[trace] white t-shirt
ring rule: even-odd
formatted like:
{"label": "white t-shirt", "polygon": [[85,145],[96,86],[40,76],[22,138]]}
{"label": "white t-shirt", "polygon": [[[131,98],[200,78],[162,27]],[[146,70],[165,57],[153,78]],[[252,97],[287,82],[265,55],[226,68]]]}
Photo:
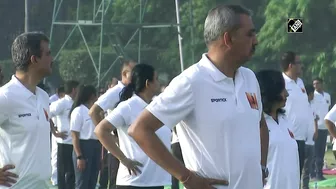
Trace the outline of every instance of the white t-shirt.
{"label": "white t-shirt", "polygon": [[294,138],[292,138],[290,128],[292,127],[290,122],[286,120],[286,117],[281,115],[278,116],[278,120],[279,124],[269,115],[265,114],[265,119],[268,127],[269,133],[269,145],[267,162],[267,166],[269,170],[269,174],[266,185],[265,184],[264,189],[300,189],[300,174],[298,148],[297,144]]}
{"label": "white t-shirt", "polygon": [[[327,120],[334,123],[335,125],[336,123],[336,106],[335,104],[332,108],[327,114],[324,119],[325,120]],[[334,151],[336,150],[335,139],[333,141],[333,151]]]}
{"label": "white t-shirt", "polygon": [[301,140],[305,141],[307,139],[308,135],[308,127],[312,124],[310,123],[311,119],[307,119],[311,114],[309,106],[308,98],[303,81],[299,78],[298,78],[296,82],[290,78],[284,73],[283,72],[284,81],[285,79],[286,90],[288,91],[289,95],[287,99],[285,108],[287,119],[291,122],[293,126],[292,131],[296,140]]}
{"label": "white t-shirt", "polygon": [[315,127],[315,123],[316,115],[314,111],[313,110],[311,103],[308,105],[310,105],[309,108],[310,116],[306,118],[310,120],[310,124],[308,128],[308,132],[306,141],[306,145],[313,145],[315,144],[314,141],[313,137],[314,139]]}
{"label": "white t-shirt", "polygon": [[[129,127],[143,110],[147,106],[146,102],[136,95],[135,95],[126,101],[120,103],[105,119],[117,128],[119,139],[119,145],[121,150],[125,155],[128,158],[138,161],[144,165],[140,168],[142,173],[136,176],[134,175],[129,175],[128,169],[121,163],[118,170],[116,185],[124,185],[143,187],[158,186],[162,186],[171,185],[171,175],[153,161],[147,156],[133,139],[128,135],[127,131]],[[171,130],[165,126],[157,130],[156,133],[166,147],[170,149]]]}
{"label": "white t-shirt", "polygon": [[202,176],[219,179],[228,179],[230,186],[213,186],[219,189],[233,189],[262,188],[261,159],[260,134],[260,124],[262,109],[260,90],[259,85],[254,73],[248,68],[241,67],[236,71],[235,80],[226,76],[216,68],[212,62],[204,54],[199,62],[190,67],[175,78],[169,85],[146,109],[167,126],[174,126],[181,121],[181,126],[177,127],[177,131],[182,152],[186,167]]}
{"label": "white t-shirt", "polygon": [[59,132],[67,132],[68,137],[66,139],[58,138],[56,139],[57,143],[70,144],[72,144],[72,141],[70,129],[70,120],[69,113],[71,108],[73,104],[73,100],[72,99],[69,95],[65,95],[65,97],[54,102],[50,104],[50,117],[55,117],[55,125],[57,125],[57,128]]}
{"label": "white t-shirt", "polygon": [[314,95],[313,104],[314,110],[320,119],[318,121],[318,129],[327,129],[325,125],[324,118],[328,112],[331,105],[331,99],[330,95],[326,92],[323,92],[322,94],[316,91],[315,90]]}
{"label": "white t-shirt", "polygon": [[[0,88],[0,167],[9,164],[13,164],[17,167],[10,171],[19,175],[17,182],[10,188],[15,189],[43,189],[47,188],[45,181],[49,179],[51,175],[50,154],[50,134],[49,111],[49,98],[47,93],[38,87],[36,89],[36,95],[31,92],[14,76],[13,76],[10,82]],[[0,187],[1,189],[7,187]]]}
{"label": "white t-shirt", "polygon": [[51,103],[55,102],[55,101],[59,100],[59,98],[58,94],[53,94],[55,95],[50,96],[49,101]]}
{"label": "white t-shirt", "polygon": [[103,95],[99,97],[97,101],[94,103],[96,104],[101,108],[102,108],[104,112],[107,112],[109,110],[113,110],[118,102],[119,102],[120,98],[120,94],[122,90],[125,86],[121,83],[123,82],[118,81],[118,84],[112,88],[108,89]]}
{"label": "white t-shirt", "polygon": [[90,116],[89,115],[89,110],[86,106],[82,104],[74,109],[71,114],[70,121],[70,130],[73,131],[79,132],[79,136],[80,140],[87,140],[91,139],[98,140],[94,132],[95,126]]}

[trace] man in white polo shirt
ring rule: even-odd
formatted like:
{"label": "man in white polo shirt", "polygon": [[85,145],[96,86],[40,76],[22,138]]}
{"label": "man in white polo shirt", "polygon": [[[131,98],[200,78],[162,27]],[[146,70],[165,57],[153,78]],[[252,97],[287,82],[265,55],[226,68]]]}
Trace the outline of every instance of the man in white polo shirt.
{"label": "man in white polo shirt", "polygon": [[[204,28],[204,38],[208,48],[208,53],[202,55],[202,59],[175,78],[169,85],[143,112],[129,129],[129,133],[149,157],[183,183],[186,188],[199,189],[209,189],[214,187],[218,189],[259,189],[263,187],[262,178],[262,169],[267,172],[265,167],[266,163],[268,146],[268,130],[263,116],[259,84],[254,73],[249,69],[241,67],[252,57],[257,41],[254,27],[249,10],[237,5],[221,5],[209,11]],[[181,126],[177,127],[177,132],[184,160],[186,166],[172,156],[155,134],[155,131],[164,125],[174,126],[181,121]]]}
{"label": "man in white polo shirt", "polygon": [[[131,72],[136,63],[133,61],[124,61],[121,70],[121,81],[118,81],[118,84],[112,88],[109,89],[101,96],[99,98],[91,108],[89,112],[89,114],[92,119],[94,124],[97,125],[104,119],[103,115],[114,109],[117,103],[119,102],[120,98],[120,94],[123,88],[130,83],[131,79]],[[119,160],[109,153],[108,154],[108,160],[109,178],[110,182],[109,187],[109,189],[114,189],[115,187],[117,172],[119,165]],[[116,132],[113,133],[116,134]]]}
{"label": "man in white polo shirt", "polygon": [[300,57],[296,53],[289,51],[283,54],[281,58],[281,64],[283,71],[283,75],[285,82],[287,92],[288,91],[289,95],[287,99],[285,108],[286,115],[291,122],[293,126],[292,131],[296,140],[298,144],[298,148],[300,164],[300,176],[301,176],[304,163],[305,155],[305,142],[308,137],[308,133],[311,119],[307,117],[311,116],[310,107],[307,94],[305,88],[304,84],[301,78],[299,78],[302,72]]}
{"label": "man in white polo shirt", "polygon": [[328,112],[330,108],[331,102],[331,98],[329,94],[323,90],[323,80],[320,78],[315,78],[313,81],[313,85],[315,89],[313,103],[314,110],[320,119],[318,121],[318,132],[317,139],[315,142],[315,161],[313,167],[313,172],[311,176],[316,178],[318,180],[325,180],[325,176],[324,178],[322,170],[324,162],[324,158],[326,145],[327,135],[328,137],[328,131],[325,125],[325,122],[323,118],[325,117]]}
{"label": "man in white polo shirt", "polygon": [[65,139],[59,138],[56,139],[57,143],[57,179],[58,187],[64,189],[73,189],[75,185],[75,180],[74,167],[72,159],[73,148],[70,127],[70,118],[69,113],[72,106],[75,98],[77,94],[77,88],[80,82],[72,80],[70,80],[65,82],[64,88],[65,92],[65,96],[62,98],[50,104],[50,117],[54,117],[57,125],[58,131],[63,132],[68,136]]}
{"label": "man in white polo shirt", "polygon": [[[41,33],[32,32],[19,35],[14,41],[12,47],[12,58],[16,71],[11,80],[7,84],[0,88],[0,184],[0,188],[12,185],[11,189],[47,189],[46,182],[50,177],[51,170],[50,161],[50,136],[49,103],[49,98],[47,93],[36,86],[43,78],[51,74],[52,70],[52,57],[49,47],[49,41],[48,37]],[[18,178],[13,175],[18,175]]]}

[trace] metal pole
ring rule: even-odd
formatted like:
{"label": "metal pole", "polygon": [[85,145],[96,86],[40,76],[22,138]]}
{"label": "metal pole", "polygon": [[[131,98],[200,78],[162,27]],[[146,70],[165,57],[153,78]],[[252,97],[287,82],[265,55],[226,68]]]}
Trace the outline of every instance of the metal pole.
{"label": "metal pole", "polygon": [[80,4],[80,0],[77,0],[77,5],[76,18],[77,23],[79,19],[79,10]]}
{"label": "metal pole", "polygon": [[104,21],[105,13],[104,15],[105,11],[104,12],[105,8],[105,0],[102,0],[102,9],[103,11],[101,13],[101,25],[100,42],[99,58],[98,65],[99,63],[98,68],[98,72],[97,76],[98,82],[97,84],[99,89],[100,86],[100,79],[101,71],[102,55],[102,49],[103,43],[104,27]]}
{"label": "metal pole", "polygon": [[192,63],[195,63],[194,46],[195,46],[194,41],[194,24],[193,11],[193,7],[192,0],[189,0],[190,16],[190,25],[191,29],[190,27],[191,47],[191,53]]}
{"label": "metal pole", "polygon": [[[138,63],[142,62],[141,61],[141,44],[142,40],[141,42],[142,34],[142,28],[140,28],[139,31],[139,35],[138,50]],[[139,17],[139,21],[140,25],[142,22],[142,18],[141,20],[142,14],[142,0],[139,0],[140,4]]]}
{"label": "metal pole", "polygon": [[181,69],[181,73],[184,69],[183,56],[182,41],[181,33],[180,22],[179,8],[179,4],[178,0],[175,0],[176,10],[176,17],[177,21],[178,39],[179,47],[180,59]]}
{"label": "metal pole", "polygon": [[29,0],[25,0],[25,32],[29,32],[29,10],[28,12],[29,6]]}

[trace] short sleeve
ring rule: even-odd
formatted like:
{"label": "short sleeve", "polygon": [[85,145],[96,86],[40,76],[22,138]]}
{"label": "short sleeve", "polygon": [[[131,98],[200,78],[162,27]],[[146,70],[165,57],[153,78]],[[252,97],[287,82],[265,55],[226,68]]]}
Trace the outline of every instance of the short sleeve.
{"label": "short sleeve", "polygon": [[110,109],[114,109],[116,104],[119,102],[120,88],[118,87],[114,87],[110,89],[100,97],[99,98],[95,103],[96,104],[101,108],[102,108],[104,112],[105,112]]}
{"label": "short sleeve", "polygon": [[61,99],[59,100],[58,100],[54,102],[51,103],[49,107],[50,107],[50,117],[52,118],[58,115],[62,112],[64,111],[64,103],[61,103],[65,101],[62,101]]}
{"label": "short sleeve", "polygon": [[331,105],[331,97],[329,93],[327,97],[328,99],[327,104],[328,102],[328,109]]}
{"label": "short sleeve", "polygon": [[130,125],[128,117],[130,114],[130,112],[128,106],[124,103],[120,103],[113,111],[109,113],[107,117],[105,119],[115,127],[118,129],[123,128],[121,127],[126,127]]}
{"label": "short sleeve", "polygon": [[80,107],[78,107],[74,109],[71,114],[70,119],[70,127],[71,131],[73,131],[80,132],[82,128],[83,124],[83,115],[81,115]]}
{"label": "short sleeve", "polygon": [[332,109],[328,112],[324,119],[327,120],[328,120],[334,123],[336,122],[336,105],[334,105]]}
{"label": "short sleeve", "polygon": [[0,127],[1,127],[3,123],[9,119],[8,110],[9,110],[8,101],[6,97],[3,93],[0,93]]}
{"label": "short sleeve", "polygon": [[184,119],[193,111],[194,107],[194,102],[195,100],[193,95],[192,84],[189,78],[188,78],[183,75],[180,75],[173,79],[167,88],[157,97],[145,108],[150,112],[164,124],[172,129],[172,126],[175,126],[179,122]]}

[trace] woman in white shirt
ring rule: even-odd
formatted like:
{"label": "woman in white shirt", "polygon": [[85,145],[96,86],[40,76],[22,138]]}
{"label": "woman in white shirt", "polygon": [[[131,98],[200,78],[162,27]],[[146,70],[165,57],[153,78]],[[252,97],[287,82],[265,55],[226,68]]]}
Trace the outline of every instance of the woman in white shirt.
{"label": "woman in white shirt", "polygon": [[284,110],[282,109],[285,105],[288,94],[285,88],[285,83],[281,71],[265,70],[256,74],[260,86],[263,108],[265,118],[269,131],[269,148],[267,162],[267,166],[269,173],[264,189],[300,189],[300,176],[299,163],[298,146],[291,131],[292,125],[286,118]]}
{"label": "woman in white shirt", "polygon": [[[171,185],[171,176],[147,156],[133,139],[128,135],[127,131],[129,127],[146,106],[150,103],[155,94],[159,93],[160,87],[157,74],[152,66],[145,64],[137,64],[132,71],[132,78],[131,83],[122,90],[120,97],[120,102],[114,110],[101,122],[97,126],[95,130],[96,135],[107,150],[120,160],[120,164],[117,176],[117,180],[116,184],[118,189],[141,189],[139,188],[163,189],[165,185]],[[171,130],[167,127],[163,127],[155,132],[168,149],[170,148]],[[119,139],[119,148],[115,142],[115,137],[110,133],[117,128]]]}
{"label": "woman in white shirt", "polygon": [[82,84],[79,89],[70,112],[70,128],[72,136],[73,148],[74,148],[73,157],[74,168],[75,170],[76,189],[93,189],[96,187],[97,181],[100,165],[100,159],[101,145],[94,133],[94,129],[95,127],[88,113],[91,107],[97,99],[97,94],[95,87],[90,85],[86,86]]}

